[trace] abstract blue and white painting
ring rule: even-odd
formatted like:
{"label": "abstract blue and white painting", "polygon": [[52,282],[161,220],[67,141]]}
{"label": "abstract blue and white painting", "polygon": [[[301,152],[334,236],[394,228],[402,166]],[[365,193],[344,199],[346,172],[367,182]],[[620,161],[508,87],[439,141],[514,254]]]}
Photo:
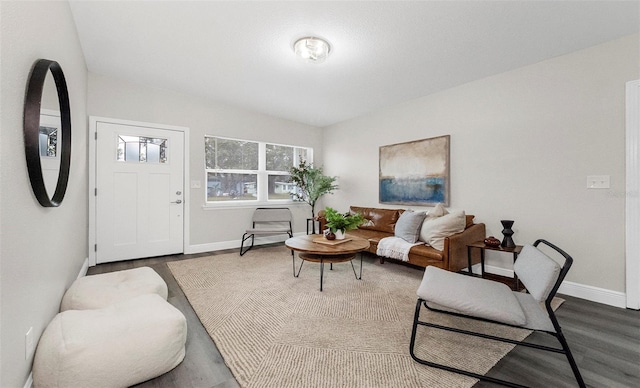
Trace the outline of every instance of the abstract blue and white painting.
{"label": "abstract blue and white painting", "polygon": [[440,203],[449,206],[449,147],[450,135],[390,145],[381,146],[379,150],[379,203],[411,205],[433,205]]}

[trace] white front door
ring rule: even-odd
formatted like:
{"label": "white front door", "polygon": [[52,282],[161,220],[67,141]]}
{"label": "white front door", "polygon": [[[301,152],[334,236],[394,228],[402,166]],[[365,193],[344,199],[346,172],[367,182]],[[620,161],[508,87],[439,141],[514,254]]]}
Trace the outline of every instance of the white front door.
{"label": "white front door", "polygon": [[116,123],[96,122],[96,177],[95,184],[96,230],[95,241],[96,263],[101,263],[179,253],[183,253],[184,171],[184,135],[182,131]]}

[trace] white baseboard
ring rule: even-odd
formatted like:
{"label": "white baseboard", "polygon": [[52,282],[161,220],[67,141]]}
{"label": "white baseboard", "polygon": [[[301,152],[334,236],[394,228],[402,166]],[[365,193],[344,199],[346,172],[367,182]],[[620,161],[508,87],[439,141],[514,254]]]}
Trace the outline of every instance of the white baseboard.
{"label": "white baseboard", "polygon": [[[184,254],[191,254],[230,249],[239,249],[241,244],[241,240],[234,240],[230,241],[225,241],[213,243],[191,245],[186,248]],[[274,243],[283,242],[288,238],[285,236],[271,236],[267,237],[255,237],[254,246],[265,245]],[[304,235],[307,233],[301,232],[299,233],[294,233],[294,236]]]}
{"label": "white baseboard", "polygon": [[25,383],[23,388],[32,388],[33,384],[33,373],[31,372],[28,377],[27,381]]}
{"label": "white baseboard", "polygon": [[[581,284],[564,280],[559,288],[558,293],[616,307],[622,308],[626,308],[626,294],[624,293]],[[510,269],[506,269],[499,267],[485,265],[485,272],[507,277],[513,277],[514,272]],[[475,274],[480,274],[480,264],[477,264],[472,267],[472,272]]]}
{"label": "white baseboard", "polygon": [[240,244],[234,241],[229,241],[225,242],[221,242],[202,244],[192,245],[188,246],[185,250],[184,254],[193,254],[214,251],[229,249],[234,249],[239,248]]}
{"label": "white baseboard", "polygon": [[626,294],[624,293],[600,288],[576,283],[572,282],[564,281],[559,288],[558,293],[608,305],[621,308],[626,308]]}
{"label": "white baseboard", "polygon": [[89,266],[89,258],[85,258],[85,259],[78,275],[77,278],[78,279],[83,277],[86,276]]}
{"label": "white baseboard", "polygon": [[[514,273],[512,269],[507,269],[499,267],[487,265],[485,263],[485,271],[488,273],[496,274],[496,275],[508,277],[513,277]],[[478,264],[473,266],[473,272],[476,273],[476,269],[478,274],[480,273],[480,265]],[[476,268],[477,265],[477,270]]]}

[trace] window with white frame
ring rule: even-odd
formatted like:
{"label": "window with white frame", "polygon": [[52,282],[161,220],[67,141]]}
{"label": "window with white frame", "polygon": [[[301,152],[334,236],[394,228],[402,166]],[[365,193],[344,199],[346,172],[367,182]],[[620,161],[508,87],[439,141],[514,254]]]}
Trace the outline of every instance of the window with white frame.
{"label": "window with white frame", "polygon": [[297,166],[301,160],[312,162],[312,149],[308,148],[210,136],[205,136],[205,147],[206,199],[207,203],[240,202],[247,202],[291,201],[291,192],[295,190],[295,185],[290,182],[289,169],[293,166]]}

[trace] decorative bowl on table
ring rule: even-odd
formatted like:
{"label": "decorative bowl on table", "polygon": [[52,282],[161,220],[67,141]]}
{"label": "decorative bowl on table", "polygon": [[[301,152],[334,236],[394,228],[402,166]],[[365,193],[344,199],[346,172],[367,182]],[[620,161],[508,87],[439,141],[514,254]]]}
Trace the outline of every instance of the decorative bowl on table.
{"label": "decorative bowl on table", "polygon": [[497,247],[501,245],[501,241],[493,236],[489,236],[484,240],[484,244],[487,246],[492,247]]}
{"label": "decorative bowl on table", "polygon": [[330,230],[326,230],[324,234],[325,238],[328,240],[334,240],[336,239],[336,235],[332,232]]}

